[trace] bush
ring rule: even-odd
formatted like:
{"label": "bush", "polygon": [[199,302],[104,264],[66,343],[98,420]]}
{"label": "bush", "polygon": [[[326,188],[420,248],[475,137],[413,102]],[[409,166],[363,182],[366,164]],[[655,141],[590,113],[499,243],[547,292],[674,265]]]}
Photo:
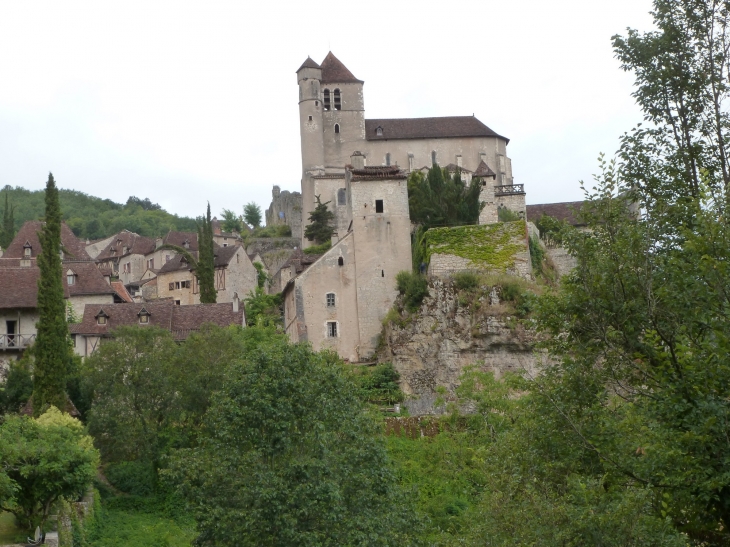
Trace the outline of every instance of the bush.
{"label": "bush", "polygon": [[22,359],[11,363],[9,373],[4,386],[0,387],[0,415],[7,413],[17,413],[22,405],[24,405],[31,397],[33,390],[33,384],[29,364],[27,359]]}
{"label": "bush", "polygon": [[404,303],[409,312],[414,312],[418,310],[423,300],[428,294],[428,284],[426,278],[422,275],[406,271],[400,271],[396,277],[396,287],[400,294],[404,296]]}
{"label": "bush", "polygon": [[155,492],[156,480],[156,475],[154,467],[150,462],[136,461],[127,461],[109,465],[105,470],[105,474],[110,483],[119,490],[125,493],[138,496],[150,496]]}
{"label": "bush", "polygon": [[308,254],[323,254],[328,251],[331,247],[331,241],[326,242],[319,245],[314,245],[307,248],[303,250],[303,253]]}
{"label": "bush", "polygon": [[504,207],[498,207],[498,220],[501,222],[511,222],[521,220],[522,218],[518,213]]}
{"label": "bush", "polygon": [[278,224],[269,226],[256,228],[252,231],[252,236],[255,238],[264,238],[287,237],[292,237],[291,228],[287,225],[282,225]]}
{"label": "bush", "polygon": [[473,272],[463,271],[457,273],[453,275],[453,280],[455,288],[459,290],[471,290],[477,288],[480,284],[480,279],[478,275]]}
{"label": "bush", "polygon": [[400,376],[391,363],[384,363],[378,365],[371,369],[364,370],[362,374],[355,377],[361,392],[361,398],[367,402],[372,403],[386,403],[391,404],[403,401],[404,395],[399,386],[399,382]]}

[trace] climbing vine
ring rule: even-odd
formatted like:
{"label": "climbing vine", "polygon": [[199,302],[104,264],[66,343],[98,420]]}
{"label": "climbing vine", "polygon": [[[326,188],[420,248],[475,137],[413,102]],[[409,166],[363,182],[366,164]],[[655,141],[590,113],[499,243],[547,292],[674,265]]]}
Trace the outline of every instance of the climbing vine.
{"label": "climbing vine", "polygon": [[524,220],[486,225],[476,225],[457,227],[432,228],[424,234],[425,248],[425,261],[429,262],[432,254],[443,254],[456,256],[470,260],[476,266],[485,266],[492,270],[505,271],[514,266],[516,254],[525,250],[525,245],[523,241],[526,236],[526,226]]}

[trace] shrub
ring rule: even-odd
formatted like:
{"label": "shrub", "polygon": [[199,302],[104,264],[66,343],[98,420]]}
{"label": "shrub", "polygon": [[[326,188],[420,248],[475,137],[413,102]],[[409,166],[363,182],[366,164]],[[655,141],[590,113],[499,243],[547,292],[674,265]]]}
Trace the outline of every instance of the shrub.
{"label": "shrub", "polygon": [[498,220],[501,222],[510,222],[514,221],[521,220],[522,217],[518,213],[504,207],[498,207]]}
{"label": "shrub", "polygon": [[404,296],[404,303],[409,312],[414,312],[418,310],[423,300],[428,294],[428,284],[426,278],[422,275],[406,271],[400,271],[396,277],[396,287],[400,294]]}
{"label": "shrub", "polygon": [[373,368],[368,370],[363,374],[356,377],[356,380],[360,387],[361,394],[361,398],[367,402],[374,403],[386,403],[391,404],[403,401],[404,395],[399,386],[399,382],[400,376],[391,363],[384,363],[378,365]]}
{"label": "shrub", "polygon": [[457,272],[457,273],[453,275],[453,279],[454,285],[458,290],[471,290],[477,288],[480,284],[480,278],[476,273],[467,271]]}
{"label": "shrub", "polygon": [[109,465],[105,470],[105,474],[110,483],[119,490],[125,493],[138,496],[149,496],[153,494],[155,490],[156,480],[156,475],[154,467],[150,462],[138,461],[127,461]]}
{"label": "shrub", "polygon": [[308,254],[323,254],[328,251],[331,247],[331,241],[326,242],[319,245],[314,245],[307,248],[303,250],[303,253]]}

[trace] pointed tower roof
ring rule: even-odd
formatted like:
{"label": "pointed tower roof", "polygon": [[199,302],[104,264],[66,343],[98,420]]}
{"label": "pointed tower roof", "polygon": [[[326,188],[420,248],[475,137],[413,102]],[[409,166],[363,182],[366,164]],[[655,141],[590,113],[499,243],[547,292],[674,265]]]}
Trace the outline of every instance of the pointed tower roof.
{"label": "pointed tower roof", "polygon": [[356,78],[344,65],[340,60],[336,58],[332,52],[330,51],[321,64],[322,74],[322,83],[364,83],[363,81]]}
{"label": "pointed tower roof", "polygon": [[491,177],[496,178],[496,173],[486,164],[484,160],[481,160],[479,165],[474,173],[474,176],[479,177]]}
{"label": "pointed tower roof", "polygon": [[305,68],[313,68],[317,69],[322,68],[315,61],[308,56],[307,58],[297,71],[298,72]]}

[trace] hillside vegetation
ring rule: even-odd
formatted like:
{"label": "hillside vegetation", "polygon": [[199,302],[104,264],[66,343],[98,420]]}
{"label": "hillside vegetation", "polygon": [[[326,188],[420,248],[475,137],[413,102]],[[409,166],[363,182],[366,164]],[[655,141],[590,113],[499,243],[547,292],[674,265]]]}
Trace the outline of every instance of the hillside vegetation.
{"label": "hillside vegetation", "polygon": [[[192,231],[196,229],[195,220],[188,217],[181,217],[167,212],[158,205],[153,203],[148,199],[140,199],[133,196],[129,198],[126,204],[122,204],[92,196],[78,191],[60,189],[59,193],[63,218],[76,235],[82,238],[97,239],[109,236],[123,229],[129,230],[144,236],[152,237],[165,234],[170,230]],[[20,187],[13,188],[9,185],[0,190],[0,203],[4,203],[7,194],[10,206],[14,208],[14,225],[16,231],[25,221],[41,219],[44,213],[44,190],[31,191]]]}

